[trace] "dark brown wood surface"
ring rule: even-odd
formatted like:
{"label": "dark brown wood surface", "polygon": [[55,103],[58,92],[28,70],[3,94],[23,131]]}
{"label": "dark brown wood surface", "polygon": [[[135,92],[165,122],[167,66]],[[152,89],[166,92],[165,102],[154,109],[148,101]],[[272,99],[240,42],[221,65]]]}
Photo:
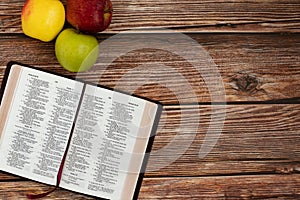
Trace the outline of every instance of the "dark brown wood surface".
{"label": "dark brown wood surface", "polygon": [[[226,94],[223,102],[212,105],[213,100],[207,86],[215,83],[213,79],[204,80],[190,64],[180,57],[158,49],[142,49],[131,52],[117,59],[106,69],[95,67],[85,73],[75,74],[65,71],[57,62],[54,52],[54,42],[46,43],[26,37],[21,30],[20,14],[24,1],[18,0],[1,0],[0,5],[0,80],[2,80],[7,62],[13,60],[40,67],[55,72],[80,78],[114,88],[126,73],[141,64],[159,62],[172,67],[175,71],[153,66],[160,78],[154,77],[150,80],[158,83],[136,88],[137,83],[141,83],[149,74],[148,70],[132,73],[122,84],[122,90],[129,92],[135,89],[135,94],[160,101],[164,104],[164,110],[140,193],[139,199],[300,199],[300,24],[300,2],[296,0],[251,0],[247,1],[235,0],[225,1],[201,0],[163,0],[159,1],[149,0],[126,1],[112,0],[114,7],[113,21],[109,29],[97,35],[99,42],[106,40],[123,30],[139,28],[168,28],[179,33],[183,32],[202,46],[207,51],[219,70]],[[24,199],[27,192],[49,190],[49,186],[41,184],[5,173],[0,171],[0,199]],[[61,189],[49,195],[46,199],[90,199],[92,198]],[[209,137],[212,141],[217,138],[216,144],[205,158],[199,157],[201,146],[205,144],[208,129],[220,133]],[[181,74],[193,90],[193,95],[182,87],[185,82],[176,78],[177,73]],[[208,76],[214,76],[209,67],[204,68]],[[171,157],[176,157],[173,161],[164,166]],[[163,85],[165,84],[176,90],[178,94]],[[125,47],[131,41],[124,41],[121,45]],[[220,124],[224,115],[224,124]],[[178,48],[185,44],[178,43]]]}
{"label": "dark brown wood surface", "polygon": [[[134,1],[128,0],[113,0],[114,17],[111,26],[106,32],[117,32],[130,29],[137,28],[162,27],[175,29],[181,32],[256,32],[299,32],[300,18],[300,6],[298,0],[249,0],[245,1],[237,0],[190,0],[186,1],[178,0],[138,0]],[[16,32],[21,33],[20,22],[19,17],[24,1],[16,0],[2,0],[0,5],[1,15],[0,31],[4,33]]]}

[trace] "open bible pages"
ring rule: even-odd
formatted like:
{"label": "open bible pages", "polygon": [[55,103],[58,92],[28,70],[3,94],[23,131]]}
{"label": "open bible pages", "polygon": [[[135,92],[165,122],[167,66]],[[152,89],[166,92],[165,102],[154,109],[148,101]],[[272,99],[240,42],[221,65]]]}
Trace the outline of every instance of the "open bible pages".
{"label": "open bible pages", "polygon": [[[0,170],[36,181],[63,188],[80,193],[107,199],[134,199],[138,194],[148,156],[145,151],[150,151],[162,109],[160,104],[142,98],[112,90],[106,88],[42,71],[32,67],[16,63],[12,63],[8,68],[4,79],[0,111]],[[54,190],[40,194],[29,194],[30,198],[45,196]]]}
{"label": "open bible pages", "polygon": [[1,136],[0,143],[0,169],[7,172],[48,184],[55,185],[57,174],[63,154],[64,154],[71,130],[83,87],[83,83],[30,68],[20,66],[15,64],[11,66],[10,72],[2,99],[0,114],[1,118],[0,131]]}
{"label": "open bible pages", "polygon": [[158,105],[139,98],[113,91],[91,85],[86,85],[77,119],[63,171],[60,187],[91,195],[109,199],[132,199],[135,189],[146,149],[155,117]]}

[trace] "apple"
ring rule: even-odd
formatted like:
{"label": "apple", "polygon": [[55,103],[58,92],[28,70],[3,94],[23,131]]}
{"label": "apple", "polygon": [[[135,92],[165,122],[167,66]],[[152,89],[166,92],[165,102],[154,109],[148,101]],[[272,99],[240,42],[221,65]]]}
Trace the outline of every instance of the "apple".
{"label": "apple", "polygon": [[72,28],[67,28],[60,33],[57,38],[55,44],[55,54],[60,64],[67,70],[73,72],[81,72],[85,71],[89,69],[94,65],[97,60],[99,53],[99,45],[97,40],[95,36],[89,35],[84,34]]}
{"label": "apple", "polygon": [[110,0],[66,0],[66,18],[69,23],[75,28],[81,31],[90,33],[94,33],[104,31],[110,25],[112,17],[112,4]]}
{"label": "apple", "polygon": [[38,39],[42,41],[48,42],[54,39],[62,29],[64,25],[65,21],[65,10],[63,5],[61,1],[57,0],[27,0],[24,5],[22,9],[21,19],[22,29],[25,35],[29,36],[33,38]]}

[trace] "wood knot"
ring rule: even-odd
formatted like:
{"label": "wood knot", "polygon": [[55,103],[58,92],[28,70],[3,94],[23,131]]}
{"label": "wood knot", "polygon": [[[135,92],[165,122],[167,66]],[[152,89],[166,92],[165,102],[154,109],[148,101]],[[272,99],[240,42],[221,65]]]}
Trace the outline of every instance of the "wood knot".
{"label": "wood knot", "polygon": [[276,168],[275,172],[277,173],[284,174],[288,174],[297,173],[297,171],[298,173],[297,168],[291,167],[284,167],[282,168]]}
{"label": "wood knot", "polygon": [[261,81],[255,74],[251,74],[246,72],[240,72],[236,74],[231,78],[231,86],[235,89],[245,93],[251,94],[259,90],[261,85]]}

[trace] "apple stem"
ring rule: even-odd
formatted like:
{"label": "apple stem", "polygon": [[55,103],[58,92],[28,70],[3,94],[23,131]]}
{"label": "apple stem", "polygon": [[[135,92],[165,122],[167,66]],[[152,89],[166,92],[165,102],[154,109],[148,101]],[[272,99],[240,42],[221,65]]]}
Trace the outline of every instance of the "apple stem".
{"label": "apple stem", "polygon": [[113,8],[109,9],[105,9],[104,12],[105,13],[113,12]]}
{"label": "apple stem", "polygon": [[78,27],[78,26],[77,24],[75,31],[76,29],[76,33],[80,34],[81,33]]}

